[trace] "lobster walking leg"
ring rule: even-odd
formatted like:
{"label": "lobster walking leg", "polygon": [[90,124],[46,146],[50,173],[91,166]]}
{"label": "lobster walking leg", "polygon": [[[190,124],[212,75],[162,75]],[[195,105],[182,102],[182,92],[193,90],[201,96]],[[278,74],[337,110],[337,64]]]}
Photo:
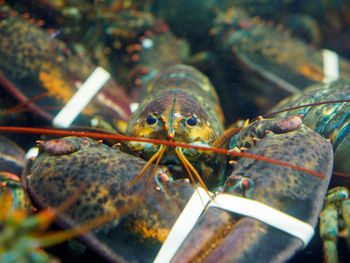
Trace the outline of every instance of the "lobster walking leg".
{"label": "lobster walking leg", "polygon": [[349,198],[349,190],[344,187],[336,187],[329,190],[327,195],[325,199],[324,209],[320,215],[320,235],[323,241],[324,256],[325,262],[332,263],[339,262],[338,254],[337,249],[337,241],[340,236],[344,237],[349,247],[349,227],[350,229],[349,221],[350,217],[349,210],[350,199]]}

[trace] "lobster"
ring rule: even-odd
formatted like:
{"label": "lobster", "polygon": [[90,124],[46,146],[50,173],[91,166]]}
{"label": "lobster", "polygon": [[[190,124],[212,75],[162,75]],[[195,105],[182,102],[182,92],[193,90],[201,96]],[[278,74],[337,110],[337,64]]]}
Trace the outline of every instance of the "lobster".
{"label": "lobster", "polygon": [[[83,193],[76,205],[67,210],[68,219],[62,219],[64,226],[72,226],[74,222],[80,222],[97,215],[105,213],[109,210],[124,204],[132,205],[134,200],[140,197],[140,186],[152,184],[145,193],[143,203],[133,211],[117,220],[97,230],[92,237],[87,237],[85,241],[96,249],[107,259],[112,261],[127,260],[150,261],[156,253],[146,257],[146,249],[137,259],[122,251],[129,251],[130,247],[117,249],[120,245],[119,241],[110,240],[109,233],[137,232],[137,240],[142,240],[146,245],[150,242],[145,236],[151,235],[152,240],[156,237],[158,245],[151,249],[153,253],[164,239],[163,230],[168,233],[172,224],[176,219],[184,205],[189,198],[189,193],[179,206],[172,195],[183,197],[178,188],[175,192],[169,185],[165,186],[162,183],[171,184],[170,175],[155,173],[156,180],[147,183],[146,176],[135,176],[141,171],[145,171],[152,175],[149,169],[141,169],[140,160],[121,153],[116,149],[109,149],[88,139],[78,139],[70,138],[57,141],[50,141],[41,144],[42,152],[37,159],[28,176],[28,190],[35,201],[44,206],[56,206],[71,195],[84,182],[89,190]],[[252,139],[260,136],[262,142],[251,150],[259,155],[276,158],[277,152],[281,152],[277,159],[290,162],[303,167],[310,165],[309,169],[325,175],[327,178],[319,178],[306,172],[284,167],[285,172],[276,172],[276,178],[256,173],[253,167],[257,166],[257,170],[265,169],[269,170],[274,169],[281,170],[274,164],[268,164],[256,160],[251,163],[246,164],[244,159],[238,161],[238,167],[226,181],[224,188],[226,192],[241,190],[240,187],[232,187],[233,184],[248,186],[245,182],[249,181],[248,189],[243,190],[250,194],[241,194],[246,197],[266,201],[266,196],[260,192],[265,184],[281,185],[280,173],[286,173],[293,178],[286,190],[281,189],[275,196],[268,196],[268,205],[282,210],[289,214],[293,204],[284,209],[284,201],[299,199],[304,203],[306,197],[313,210],[301,208],[301,211],[292,212],[293,216],[309,222],[314,228],[317,221],[317,216],[321,208],[323,198],[329,182],[332,164],[332,153],[329,143],[306,127],[301,127],[301,122],[296,118],[266,121],[262,120],[258,121],[260,129],[252,124],[241,132],[242,136],[236,141],[244,141],[249,135]],[[170,142],[177,147],[183,148],[184,142],[189,136],[180,137],[186,134],[182,130],[193,132],[187,127],[194,121],[187,122],[195,116],[199,125],[215,126],[204,118],[212,114],[202,115],[194,111],[188,115],[188,105],[178,98],[185,93],[179,88],[182,83],[190,83],[208,84],[200,73],[192,68],[185,66],[176,66],[169,69],[146,88],[152,89],[159,85],[160,89],[159,95],[152,100],[147,97],[145,103],[141,103],[139,110],[135,115],[136,130],[144,136],[143,131],[153,134],[152,125],[157,123],[163,138],[170,138]],[[208,233],[222,233],[221,229],[231,226],[233,236],[240,235],[240,228],[233,227],[233,222],[237,219],[237,224],[241,225],[239,217],[234,220],[229,213],[223,211],[223,219],[212,212],[213,208],[208,208],[208,218],[215,218],[214,225],[220,226],[218,231],[213,225],[207,226],[204,222],[204,228],[209,228],[207,237],[198,239],[202,244],[203,249],[193,252],[188,249],[187,243],[193,244],[192,235],[197,236],[198,232],[202,232],[202,227],[193,230],[184,242],[184,249],[179,249],[173,261],[206,257],[210,254],[225,248],[226,238],[216,236]],[[254,221],[246,231],[259,233],[262,225],[272,231],[272,235],[283,236],[291,245],[284,250],[277,246],[273,246],[271,255],[275,255],[283,261],[291,257],[303,244],[299,239]],[[210,150],[209,143],[204,144],[206,137],[202,141],[191,143],[188,147],[201,147],[200,154],[194,155],[189,149],[187,155],[191,161],[202,163],[198,156],[206,155],[205,150]],[[302,149],[295,146],[295,152],[286,153],[283,149],[293,141],[298,140],[304,140],[307,136],[318,137],[309,145]],[[161,148],[153,149],[152,141],[143,139],[143,143],[131,143],[130,146],[137,146],[141,154],[153,154],[159,152]],[[170,96],[171,103],[164,106],[164,111],[154,112],[154,105],[159,106],[159,96]],[[163,223],[163,217],[167,218],[169,214],[168,210],[174,210],[175,215],[170,219],[164,220],[169,223],[165,227],[155,224],[154,218]],[[319,156],[320,160],[310,162],[311,158],[303,157],[303,152],[313,156]],[[165,208],[158,211],[163,202],[171,206],[175,205],[178,209]],[[131,170],[122,168],[124,163],[131,167],[137,166],[140,168]],[[53,189],[47,192],[47,188],[42,188],[43,183],[48,186],[54,184]],[[187,183],[184,189],[190,188],[192,194],[195,189]],[[252,245],[252,257],[256,256],[255,245]],[[290,194],[295,191],[291,199],[285,198],[286,193]],[[268,129],[275,134],[264,137]],[[208,249],[213,243],[217,245],[216,250]],[[229,259],[224,259],[230,261],[232,253],[225,253]],[[237,248],[236,255],[241,251],[247,253],[246,249],[241,250]],[[306,187],[306,194],[298,188]],[[159,192],[162,196],[155,198],[154,194]],[[192,102],[191,95],[184,98]],[[110,173],[121,174],[113,178]],[[151,207],[154,202],[157,208],[145,209]],[[203,90],[212,92],[211,88],[203,88]],[[264,231],[256,241],[264,237]],[[151,164],[143,162],[144,166],[147,167]],[[93,183],[103,180],[94,187]],[[213,179],[207,178],[205,184]],[[199,170],[200,176],[205,169]],[[67,183],[71,184],[72,190],[68,187]],[[239,148],[246,145],[237,144]],[[216,175],[210,174],[218,181]],[[198,140],[199,135],[192,137]],[[226,155],[231,152],[226,149]],[[260,126],[266,122],[270,124]],[[271,154],[268,149],[273,149]],[[170,162],[170,167],[175,164]],[[248,175],[251,170],[253,175]],[[175,141],[179,135],[179,141]],[[237,175],[243,175],[243,179]],[[138,248],[142,245],[134,245]],[[186,120],[182,117],[187,115]],[[258,130],[260,135],[255,134]],[[62,183],[57,187],[58,182]],[[115,159],[115,163],[110,160]],[[123,243],[125,238],[121,238]]]}
{"label": "lobster", "polygon": [[[69,138],[60,140],[60,144],[73,144],[72,150],[64,153],[50,149],[51,140],[43,145],[45,151],[39,156],[29,174],[28,187],[34,193],[34,200],[39,200],[51,206],[56,206],[74,192],[82,183],[86,184],[88,189],[73,207],[69,208],[66,215],[77,222],[104,212],[115,207],[140,197],[140,193],[147,182],[147,176],[142,177],[129,187],[125,187],[139,172],[146,163],[140,159],[121,153],[118,149],[106,147],[88,139]],[[95,248],[106,258],[112,261],[125,260],[147,262],[151,260],[184,206],[195,190],[188,182],[179,180],[173,181],[158,170],[153,176],[158,179],[153,180],[142,201],[137,208],[112,223],[94,231],[94,236],[84,242],[95,244]],[[237,168],[225,183],[224,190],[234,192],[241,189],[232,186],[237,182],[237,176],[241,175],[252,180],[250,193],[254,193],[249,198],[266,199],[264,184],[279,185],[282,181],[285,186],[281,191],[269,197],[269,205],[291,213],[290,209],[294,208],[292,215],[315,225],[327,187],[331,172],[332,154],[329,143],[306,127],[297,127],[296,135],[292,132],[280,135],[271,135],[261,140],[261,149],[258,144],[252,150],[259,154],[273,148],[271,156],[276,157],[277,152],[281,152],[279,147],[281,139],[286,137],[284,149],[299,137],[299,133],[303,134],[300,139],[310,132],[318,138],[301,150],[307,155],[311,149],[320,159],[312,163],[310,168],[324,174],[327,178],[321,178],[289,168],[273,165],[277,171],[269,176],[251,171],[256,164],[258,170],[265,169],[271,171],[271,166],[261,161],[253,161],[247,164],[245,158],[237,162]],[[224,228],[227,232],[227,238],[231,235],[240,235],[240,224],[246,225],[245,220],[253,220],[246,217],[238,218],[236,227],[231,214],[216,208],[208,208],[203,216],[207,222],[194,228],[176,254],[172,261],[193,260],[198,257],[221,258],[209,255],[210,251],[214,254],[213,243],[218,251],[224,249],[226,238],[222,238]],[[284,251],[280,246],[271,246],[271,255],[278,255],[282,261],[292,256],[296,249],[302,248],[303,243],[298,239],[259,222],[249,223],[246,230],[264,236],[267,230],[261,230],[262,226],[269,228],[270,235],[281,236],[293,244]],[[216,252],[229,258],[238,254],[246,255],[248,249],[243,249],[238,247],[230,253]],[[291,159],[301,149],[295,145],[295,152],[281,154],[281,158]],[[126,237],[135,240],[135,234],[138,241],[131,244],[125,244]],[[290,184],[284,184],[285,179],[290,177],[292,173],[295,177]],[[260,255],[254,250],[257,246],[251,245],[253,258]],[[308,164],[307,158],[295,158],[298,166],[303,159]],[[191,245],[195,242],[202,242],[202,249]],[[288,177],[280,177],[281,169],[285,169]],[[300,199],[302,205],[294,206],[293,202]],[[251,257],[241,257],[249,263]],[[152,175],[153,168],[145,171]],[[289,204],[288,208],[284,205],[287,199]],[[249,171],[256,175],[250,178]],[[289,195],[295,191],[292,199]],[[265,260],[262,256],[258,260]],[[96,237],[99,241],[96,246]],[[99,180],[103,181],[95,185]],[[225,259],[229,262],[233,259]],[[44,183],[47,187],[43,188]],[[309,202],[310,206],[305,205]]]}

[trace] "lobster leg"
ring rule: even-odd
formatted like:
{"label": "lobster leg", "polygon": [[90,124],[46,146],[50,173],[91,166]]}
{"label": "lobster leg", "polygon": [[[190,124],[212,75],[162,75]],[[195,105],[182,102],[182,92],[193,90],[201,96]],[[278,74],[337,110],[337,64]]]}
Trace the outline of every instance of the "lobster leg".
{"label": "lobster leg", "polygon": [[345,228],[343,231],[343,236],[346,240],[348,248],[350,248],[350,199],[349,199],[342,201],[342,216],[345,224]]}
{"label": "lobster leg", "polygon": [[325,262],[330,263],[339,262],[339,259],[337,249],[337,240],[339,236],[344,236],[349,246],[349,221],[350,215],[349,210],[349,190],[344,187],[336,187],[330,190],[329,190],[325,200],[324,208],[320,216],[320,234],[323,241],[323,246],[324,252]]}

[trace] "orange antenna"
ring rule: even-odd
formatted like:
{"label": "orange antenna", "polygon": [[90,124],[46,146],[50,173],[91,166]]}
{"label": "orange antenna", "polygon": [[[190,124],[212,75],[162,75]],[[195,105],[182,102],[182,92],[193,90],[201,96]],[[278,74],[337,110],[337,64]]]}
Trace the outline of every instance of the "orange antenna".
{"label": "orange antenna", "polygon": [[[290,107],[290,108],[283,109],[279,111],[274,112],[263,115],[262,117],[267,117],[280,113],[294,110],[307,107],[316,106],[325,104],[338,103],[350,102],[350,99],[343,99],[339,100],[335,100],[323,101],[314,103],[306,104],[294,107]],[[253,122],[258,119],[256,118],[251,121],[252,122]]]}
{"label": "orange antenna", "polygon": [[130,136],[126,136],[115,134],[104,134],[92,132],[78,132],[62,130],[54,129],[31,128],[25,127],[18,127],[0,126],[0,132],[28,133],[33,134],[42,134],[64,136],[91,137],[89,138],[112,140],[132,141],[147,142],[155,144],[167,145],[167,146],[187,148],[197,149],[205,151],[210,151],[214,152],[228,155],[244,157],[259,160],[276,164],[306,172],[321,178],[326,178],[323,174],[301,167],[281,161],[266,157],[247,153],[243,152],[238,153],[230,150],[213,147],[201,146],[164,140],[140,138]]}
{"label": "orange antenna", "polygon": [[350,174],[343,173],[334,171],[331,173],[336,176],[348,179],[350,179]]}
{"label": "orange antenna", "polygon": [[[126,186],[128,187],[137,182],[142,176],[150,165],[157,159],[157,163],[158,165],[159,161],[163,154],[166,149],[167,148],[162,145],[161,146],[157,152],[148,160],[146,164],[140,172],[137,177],[136,177]],[[156,166],[155,167],[156,169]]]}
{"label": "orange antenna", "polygon": [[[141,196],[141,201],[144,197],[144,196],[152,181],[152,178],[155,173],[160,161],[160,160],[164,153],[166,149],[167,148],[163,145],[162,144],[159,150],[155,155],[157,154],[157,159],[156,164],[155,164],[152,172],[148,180],[145,188]],[[140,177],[140,173],[139,175],[136,177]],[[127,184],[130,185],[130,184],[131,183]]]}
{"label": "orange antenna", "polygon": [[[16,98],[20,100],[20,101],[24,101],[24,102],[30,109],[35,110],[44,118],[50,120],[52,119],[52,116],[46,112],[40,111],[40,108],[30,102],[27,105],[28,99],[24,95],[19,93],[17,90],[16,86],[4,76],[4,74],[0,72],[0,84],[6,87],[11,93],[16,94]],[[41,94],[35,97],[42,96],[43,96],[43,94]],[[37,100],[37,99],[38,98],[34,99]],[[33,99],[36,97],[32,98]]]}
{"label": "orange antenna", "polygon": [[25,102],[18,104],[13,107],[6,110],[2,112],[2,115],[6,115],[17,112],[21,110],[23,111],[23,108],[31,103],[41,99],[45,97],[47,97],[48,93],[46,92],[41,94],[40,94],[30,99]]}

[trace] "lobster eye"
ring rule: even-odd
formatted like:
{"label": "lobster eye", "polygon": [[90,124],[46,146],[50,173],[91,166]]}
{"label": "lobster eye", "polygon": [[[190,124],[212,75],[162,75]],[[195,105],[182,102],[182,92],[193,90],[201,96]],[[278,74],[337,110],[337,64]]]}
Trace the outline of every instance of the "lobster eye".
{"label": "lobster eye", "polygon": [[149,115],[146,119],[147,124],[153,127],[154,126],[158,123],[158,120],[155,115],[151,114],[152,115]]}
{"label": "lobster eye", "polygon": [[192,127],[196,125],[197,123],[197,118],[193,116],[189,117],[186,121],[186,125]]}

